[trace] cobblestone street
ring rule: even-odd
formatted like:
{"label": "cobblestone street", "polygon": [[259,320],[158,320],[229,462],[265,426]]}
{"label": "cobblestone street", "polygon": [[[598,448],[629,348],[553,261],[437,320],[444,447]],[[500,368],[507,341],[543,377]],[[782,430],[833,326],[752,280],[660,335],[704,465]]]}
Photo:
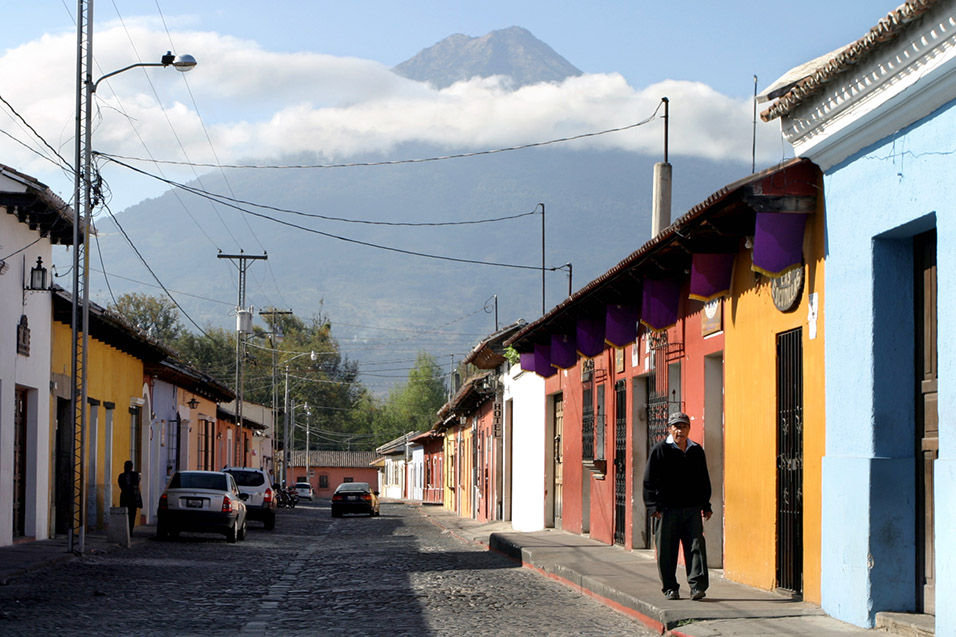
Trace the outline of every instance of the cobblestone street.
{"label": "cobblestone street", "polygon": [[246,541],[233,545],[214,535],[185,535],[175,542],[146,541],[129,549],[91,555],[16,578],[0,589],[0,635],[230,635],[241,634],[307,635],[502,635],[631,635],[650,634],[642,624],[496,554],[445,533],[407,505],[385,503],[379,518],[351,517],[332,519],[327,503],[319,502],[280,512],[275,531],[266,531],[257,523],[251,523]]}

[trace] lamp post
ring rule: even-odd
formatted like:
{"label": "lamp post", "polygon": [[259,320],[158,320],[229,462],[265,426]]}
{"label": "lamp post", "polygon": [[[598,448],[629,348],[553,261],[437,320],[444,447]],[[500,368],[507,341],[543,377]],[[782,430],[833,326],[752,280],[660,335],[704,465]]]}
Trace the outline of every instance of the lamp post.
{"label": "lamp post", "polygon": [[73,288],[71,334],[72,373],[71,408],[73,416],[73,487],[72,520],[69,545],[71,552],[83,554],[85,538],[85,526],[83,516],[85,444],[86,428],[88,325],[89,315],[89,240],[93,206],[91,130],[92,100],[99,83],[108,78],[137,67],[170,66],[184,72],[196,67],[196,60],[191,55],[175,56],[169,51],[158,63],[136,63],[106,74],[96,81],[92,80],[93,54],[92,0],[77,0],[77,47],[76,110],[73,205],[80,212],[73,226]]}
{"label": "lamp post", "polygon": [[289,363],[298,358],[307,354],[310,355],[310,360],[314,362],[318,359],[317,353],[313,351],[308,352],[303,352],[292,357],[286,361],[285,366],[284,418],[283,449],[283,465],[282,478],[283,484],[288,484],[288,468],[291,461],[290,415],[289,376]]}

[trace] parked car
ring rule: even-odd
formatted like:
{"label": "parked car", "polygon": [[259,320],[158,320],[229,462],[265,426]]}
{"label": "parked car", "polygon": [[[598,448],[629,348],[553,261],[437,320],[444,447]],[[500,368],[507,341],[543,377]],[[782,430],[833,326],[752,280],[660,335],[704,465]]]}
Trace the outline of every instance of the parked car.
{"label": "parked car", "polygon": [[299,498],[302,499],[313,500],[314,495],[314,491],[310,483],[306,482],[297,482],[294,486]]}
{"label": "parked car", "polygon": [[245,496],[244,500],[247,507],[249,519],[263,522],[265,529],[272,530],[275,526],[277,502],[276,495],[276,490],[266,472],[260,469],[240,467],[226,467],[223,471],[233,476],[241,494]]}
{"label": "parked car", "polygon": [[157,536],[161,538],[176,537],[181,532],[223,533],[231,544],[246,537],[247,509],[234,478],[228,473],[212,471],[178,471],[172,477],[160,499],[157,512]]}
{"label": "parked car", "polygon": [[332,517],[340,517],[346,513],[364,513],[370,516],[379,516],[379,508],[378,491],[373,491],[367,482],[341,483],[335,490],[332,497],[331,508]]}

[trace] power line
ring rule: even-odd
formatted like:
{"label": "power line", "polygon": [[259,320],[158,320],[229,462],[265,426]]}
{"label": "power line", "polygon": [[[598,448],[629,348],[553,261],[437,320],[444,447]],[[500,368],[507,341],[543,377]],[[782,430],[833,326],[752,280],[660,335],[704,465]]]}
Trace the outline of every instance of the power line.
{"label": "power line", "polygon": [[[526,270],[541,271],[541,266],[501,263],[431,254],[368,242],[322,231],[272,217],[265,214],[259,213],[225,201],[220,201],[221,204],[251,215],[306,232],[362,246],[413,256],[460,263]],[[150,173],[115,159],[108,155],[99,154],[109,161],[125,167],[135,172],[181,189],[201,197],[214,200],[214,195],[202,190],[191,187]],[[543,268],[547,271],[556,271],[565,268],[565,265]]]}
{"label": "power line", "polygon": [[[629,130],[646,124],[656,119],[661,105],[658,105],[658,109],[648,118],[639,122],[621,127],[539,142],[488,150],[422,158],[368,162],[329,164],[277,165],[256,165],[196,163],[171,160],[160,160],[160,163],[186,166],[216,168],[284,169],[317,169],[340,168],[369,167],[424,163],[474,157],[523,150],[609,134]],[[105,156],[117,159],[124,159],[134,161],[146,161],[139,157],[109,154]]]}

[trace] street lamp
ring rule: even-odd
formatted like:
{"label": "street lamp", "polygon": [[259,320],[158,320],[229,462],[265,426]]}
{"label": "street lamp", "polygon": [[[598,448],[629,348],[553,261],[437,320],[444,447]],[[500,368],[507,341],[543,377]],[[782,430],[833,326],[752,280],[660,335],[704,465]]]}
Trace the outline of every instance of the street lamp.
{"label": "street lamp", "polygon": [[73,288],[71,333],[72,375],[71,408],[73,416],[73,487],[72,520],[69,545],[71,552],[82,554],[84,549],[85,527],[83,516],[83,500],[85,496],[83,463],[85,458],[89,300],[89,243],[92,214],[92,169],[91,128],[93,96],[100,82],[108,78],[136,67],[171,66],[184,72],[196,67],[196,61],[191,55],[175,56],[169,51],[158,63],[136,63],[107,74],[93,82],[92,3],[78,0],[75,152],[73,205],[80,211],[73,227]]}
{"label": "street lamp", "polygon": [[290,436],[290,408],[289,385],[289,363],[298,358],[307,354],[310,355],[310,360],[314,362],[318,359],[318,354],[314,351],[303,352],[292,357],[285,362],[285,372],[284,413],[283,454],[283,470],[282,475],[283,483],[287,485],[288,479],[288,466],[291,461]]}

